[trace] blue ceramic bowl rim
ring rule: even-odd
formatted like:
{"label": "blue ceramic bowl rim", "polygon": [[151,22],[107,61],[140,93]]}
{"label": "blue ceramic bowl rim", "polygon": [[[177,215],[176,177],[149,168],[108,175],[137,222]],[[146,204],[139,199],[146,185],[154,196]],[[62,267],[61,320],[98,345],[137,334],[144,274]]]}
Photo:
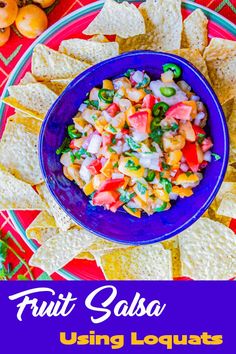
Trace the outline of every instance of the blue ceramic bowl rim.
{"label": "blue ceramic bowl rim", "polygon": [[[39,151],[39,161],[42,174],[51,195],[64,212],[78,225],[85,228],[92,233],[107,240],[123,244],[138,245],[150,244],[163,241],[172,237],[180,233],[189,227],[201,217],[208,208],[216,196],[222,183],[226,172],[229,159],[229,137],[227,125],[224,113],[216,94],[210,84],[199,70],[187,60],[177,55],[163,52],[157,52],[149,50],[137,50],[135,51],[131,51],[109,59],[94,65],[83,72],[73,79],[73,80],[66,88],[49,109],[44,120],[40,131],[38,151]],[[169,58],[167,59],[174,58],[180,61],[185,66],[191,69],[194,73],[197,79],[200,79],[207,88],[216,107],[222,124],[223,134],[222,144],[224,144],[224,148],[225,154],[222,158],[222,165],[220,174],[216,184],[208,198],[199,210],[192,215],[184,224],[160,237],[148,240],[140,241],[132,241],[128,240],[124,242],[105,235],[101,232],[90,228],[84,225],[82,221],[79,220],[70,213],[53,190],[48,180],[46,170],[43,161],[43,138],[46,128],[49,119],[56,106],[59,104],[66,92],[80,81],[86,79],[86,77],[91,75],[94,71],[104,66],[109,63],[114,62],[118,59],[125,58],[129,56],[147,55],[150,54],[156,54]]]}

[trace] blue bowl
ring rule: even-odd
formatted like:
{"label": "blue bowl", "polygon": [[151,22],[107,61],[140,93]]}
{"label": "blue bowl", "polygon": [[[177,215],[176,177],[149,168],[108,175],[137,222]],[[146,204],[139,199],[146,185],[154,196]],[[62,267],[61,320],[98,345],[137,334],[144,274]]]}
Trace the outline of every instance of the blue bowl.
{"label": "blue bowl", "polygon": [[[101,237],[117,242],[131,244],[149,244],[167,239],[181,232],[195,222],[205,211],[209,207],[221,185],[228,164],[229,142],[226,121],[220,104],[212,88],[200,72],[187,61],[175,55],[148,51],[133,51],[105,61],[90,68],[75,78],[60,96],[49,111],[43,123],[40,135],[39,151],[41,168],[44,177],[51,194],[64,211],[78,224]],[[199,186],[194,189],[194,195],[188,198],[178,199],[170,210],[149,216],[145,215],[140,219],[135,218],[121,209],[116,214],[105,210],[101,207],[94,207],[89,203],[89,199],[75,184],[64,177],[59,157],[55,152],[65,138],[66,127],[72,122],[72,118],[77,112],[80,105],[85,98],[87,93],[95,86],[101,85],[103,79],[119,77],[130,68],[146,70],[153,80],[159,78],[162,71],[162,65],[168,62],[174,63],[182,67],[182,79],[188,83],[196,94],[200,96],[207,108],[209,115],[207,128],[214,142],[214,152],[220,155],[221,159],[217,161],[212,161],[205,170],[204,177]]]}

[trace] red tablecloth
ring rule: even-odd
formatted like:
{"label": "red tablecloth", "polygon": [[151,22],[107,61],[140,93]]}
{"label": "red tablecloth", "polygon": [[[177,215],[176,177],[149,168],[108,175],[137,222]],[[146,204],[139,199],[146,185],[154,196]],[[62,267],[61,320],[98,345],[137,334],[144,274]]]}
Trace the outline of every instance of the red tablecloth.
{"label": "red tablecloth", "polygon": [[[32,44],[33,40],[28,39],[20,36],[13,31],[11,31],[11,36],[9,42],[4,47],[0,48],[0,95],[12,70],[27,48]],[[79,8],[92,2],[91,0],[56,0],[55,7],[51,9],[50,13],[48,14],[49,20],[49,25],[51,25],[69,13]],[[210,8],[213,10],[218,12],[236,24],[236,0],[196,0],[195,2]],[[0,230],[3,237],[9,230],[13,236],[15,236],[18,241],[19,237],[11,220],[7,212],[0,212]],[[16,280],[16,274],[26,274],[28,278],[30,278],[27,270],[11,252],[9,252],[7,263],[12,265],[14,269],[18,264],[19,271],[11,277]],[[17,252],[23,259],[27,258],[27,246],[22,240],[20,242],[22,249],[17,246],[12,240],[8,240],[9,244],[14,248],[17,248]],[[40,271],[34,268],[33,272],[36,279],[45,278]],[[57,275],[54,279],[61,279]],[[236,222],[233,221],[235,225],[230,225],[236,227]],[[0,268],[0,280],[1,278],[1,266]],[[0,253],[0,259],[1,257],[1,251]]]}

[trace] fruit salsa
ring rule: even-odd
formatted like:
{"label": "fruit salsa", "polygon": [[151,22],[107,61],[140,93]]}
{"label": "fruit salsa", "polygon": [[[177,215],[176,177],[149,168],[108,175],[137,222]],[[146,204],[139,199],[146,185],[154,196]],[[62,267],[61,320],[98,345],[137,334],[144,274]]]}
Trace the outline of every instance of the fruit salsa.
{"label": "fruit salsa", "polygon": [[212,154],[210,150],[214,144],[204,129],[207,121],[207,111],[199,96],[194,93],[188,83],[180,79],[181,73],[181,68],[173,63],[166,63],[163,67],[163,72],[158,80],[151,81],[151,77],[144,71],[130,69],[122,76],[113,80],[103,80],[102,88],[94,87],[90,92],[86,100],[81,104],[72,124],[68,126],[66,138],[56,152],[59,155],[65,177],[76,183],[91,200],[91,204],[95,206],[101,206],[115,213],[119,207],[123,207],[125,211],[134,216],[141,217],[143,211],[149,215],[167,210],[171,207],[171,203],[178,198],[190,197],[193,193],[193,189],[198,185],[203,177],[202,171],[211,161]]}

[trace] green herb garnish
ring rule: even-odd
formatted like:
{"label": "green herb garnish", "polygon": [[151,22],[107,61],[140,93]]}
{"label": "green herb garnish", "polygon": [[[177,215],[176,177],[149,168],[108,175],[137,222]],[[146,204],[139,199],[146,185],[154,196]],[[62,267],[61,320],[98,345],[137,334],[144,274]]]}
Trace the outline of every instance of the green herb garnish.
{"label": "green herb garnish", "polygon": [[135,165],[134,161],[130,160],[129,159],[125,165],[126,168],[130,170],[136,171],[140,169],[142,167],[139,165]]}
{"label": "green herb garnish", "polygon": [[90,100],[88,99],[83,102],[88,106],[91,106],[96,108],[97,110],[99,107],[99,101],[97,100]]}
{"label": "green herb garnish", "polygon": [[118,190],[120,194],[120,201],[122,201],[124,203],[128,203],[135,195],[135,193],[129,193],[129,192],[124,190],[122,188],[118,189]]}
{"label": "green herb garnish", "polygon": [[162,162],[162,168],[165,170],[169,170],[170,169],[170,165],[166,164],[168,163]]}
{"label": "green herb garnish", "polygon": [[211,154],[215,159],[215,161],[217,161],[221,159],[221,156],[215,153],[211,153]]}
{"label": "green herb garnish", "polygon": [[70,150],[69,146],[71,141],[70,138],[66,137],[68,138],[65,138],[60,147],[56,150],[56,154],[59,155],[60,155],[69,151],[70,151]]}
{"label": "green herb garnish", "polygon": [[138,190],[142,195],[146,193],[147,189],[147,186],[146,186],[140,182],[137,182],[137,186]]}
{"label": "green herb garnish", "polygon": [[172,189],[172,183],[166,178],[161,177],[160,179],[160,183],[161,183],[164,189],[168,194],[171,193]]}
{"label": "green herb garnish", "polygon": [[136,142],[135,141],[132,137],[128,137],[126,140],[126,141],[131,149],[137,151],[135,150],[140,149],[141,145]]}
{"label": "green herb garnish", "polygon": [[116,133],[117,133],[117,130],[110,124],[108,128],[111,132]]}

